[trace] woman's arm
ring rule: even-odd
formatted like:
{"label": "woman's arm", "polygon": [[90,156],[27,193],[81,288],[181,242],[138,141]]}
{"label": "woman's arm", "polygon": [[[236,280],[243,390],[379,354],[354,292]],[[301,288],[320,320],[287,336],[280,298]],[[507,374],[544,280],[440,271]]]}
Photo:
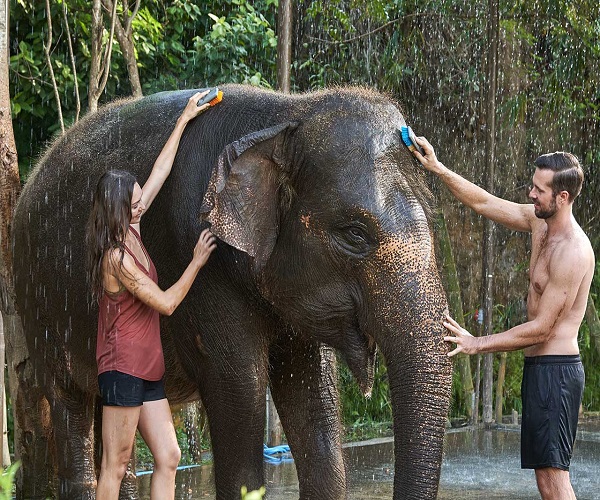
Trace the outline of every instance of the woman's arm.
{"label": "woman's arm", "polygon": [[116,248],[109,256],[109,272],[131,293],[146,304],[164,315],[170,316],[186,296],[194,281],[199,271],[207,261],[211,253],[216,247],[216,237],[206,228],[201,234],[195,247],[192,260],[178,281],[169,288],[164,291],[138,268],[133,258],[127,252],[123,257],[122,265],[119,265],[120,251]]}
{"label": "woman's arm", "polygon": [[210,91],[201,92],[197,93],[190,97],[186,106],[176,123],[175,127],[155,162],[150,175],[146,182],[142,188],[142,200],[147,210],[162,187],[166,179],[169,175],[177,152],[180,140],[187,123],[207,109],[211,105],[207,103],[201,106],[197,106],[198,100]]}

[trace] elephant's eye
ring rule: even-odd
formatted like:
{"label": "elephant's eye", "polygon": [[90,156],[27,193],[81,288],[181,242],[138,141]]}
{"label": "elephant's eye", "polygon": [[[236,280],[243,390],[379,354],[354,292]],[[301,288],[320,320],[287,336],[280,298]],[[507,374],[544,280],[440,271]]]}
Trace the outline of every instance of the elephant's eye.
{"label": "elephant's eye", "polygon": [[352,238],[358,242],[364,241],[368,241],[367,240],[366,236],[362,229],[355,227],[350,227],[347,231]]}
{"label": "elephant's eye", "polygon": [[374,239],[370,236],[367,228],[364,224],[357,222],[352,223],[341,227],[336,231],[334,233],[335,241],[342,249],[356,255],[362,256],[370,252],[375,245]]}

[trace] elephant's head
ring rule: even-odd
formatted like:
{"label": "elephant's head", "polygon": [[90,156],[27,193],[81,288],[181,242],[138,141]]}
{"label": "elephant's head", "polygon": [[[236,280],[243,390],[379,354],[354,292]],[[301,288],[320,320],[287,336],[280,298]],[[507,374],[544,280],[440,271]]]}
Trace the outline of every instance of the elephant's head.
{"label": "elephant's head", "polygon": [[402,498],[434,498],[437,490],[445,420],[449,401],[451,368],[443,338],[442,320],[447,305],[437,271],[429,212],[429,194],[421,170],[401,142],[399,128],[406,123],[398,108],[379,94],[353,89],[313,95],[309,102],[298,96],[290,121],[253,133],[228,146],[219,158],[205,198],[204,210],[216,236],[251,255],[260,292],[295,330],[332,346],[341,352],[365,393],[369,393],[373,379],[373,362],[376,345],[387,362],[393,406],[396,455],[395,493]]}

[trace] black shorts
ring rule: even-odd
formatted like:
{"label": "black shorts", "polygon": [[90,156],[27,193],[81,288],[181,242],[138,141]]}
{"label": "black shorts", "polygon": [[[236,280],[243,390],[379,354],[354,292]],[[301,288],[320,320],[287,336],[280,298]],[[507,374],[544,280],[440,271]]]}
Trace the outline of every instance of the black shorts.
{"label": "black shorts", "polygon": [[570,464],[577,427],[579,410],[582,400],[585,378],[583,367],[579,355],[549,355],[547,356],[525,357],[522,385],[523,414],[521,432],[521,468],[526,469],[534,469],[550,467],[568,471]]}
{"label": "black shorts", "polygon": [[127,374],[114,370],[100,374],[98,377],[98,382],[103,404],[105,406],[124,406],[128,407],[141,406],[144,402],[161,400],[166,398],[163,380],[153,381],[149,381]]}

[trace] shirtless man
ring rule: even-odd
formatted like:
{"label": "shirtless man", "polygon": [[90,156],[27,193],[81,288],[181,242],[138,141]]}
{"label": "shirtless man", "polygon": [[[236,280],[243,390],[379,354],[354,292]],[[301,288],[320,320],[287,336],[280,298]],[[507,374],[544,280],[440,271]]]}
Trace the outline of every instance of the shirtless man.
{"label": "shirtless man", "polygon": [[438,176],[457,199],[483,216],[514,230],[532,232],[532,249],[529,272],[530,283],[527,300],[528,321],[504,332],[484,337],[474,337],[449,316],[443,325],[453,334],[444,339],[457,345],[448,355],[500,352],[524,349],[525,359],[522,387],[523,411],[521,435],[521,468],[535,469],[538,488],[543,499],[576,499],[568,475],[584,384],[584,374],[579,355],[577,336],[586,308],[590,286],[595,268],[594,253],[589,240],[572,215],[573,200],[579,195],[583,181],[583,172],[576,157],[568,153],[560,152],[542,155],[534,163],[536,167],[529,196],[533,204],[519,204],[498,198],[451,171],[438,161],[432,147],[425,138],[417,138],[424,151],[424,156],[417,151],[413,153],[424,167]]}

